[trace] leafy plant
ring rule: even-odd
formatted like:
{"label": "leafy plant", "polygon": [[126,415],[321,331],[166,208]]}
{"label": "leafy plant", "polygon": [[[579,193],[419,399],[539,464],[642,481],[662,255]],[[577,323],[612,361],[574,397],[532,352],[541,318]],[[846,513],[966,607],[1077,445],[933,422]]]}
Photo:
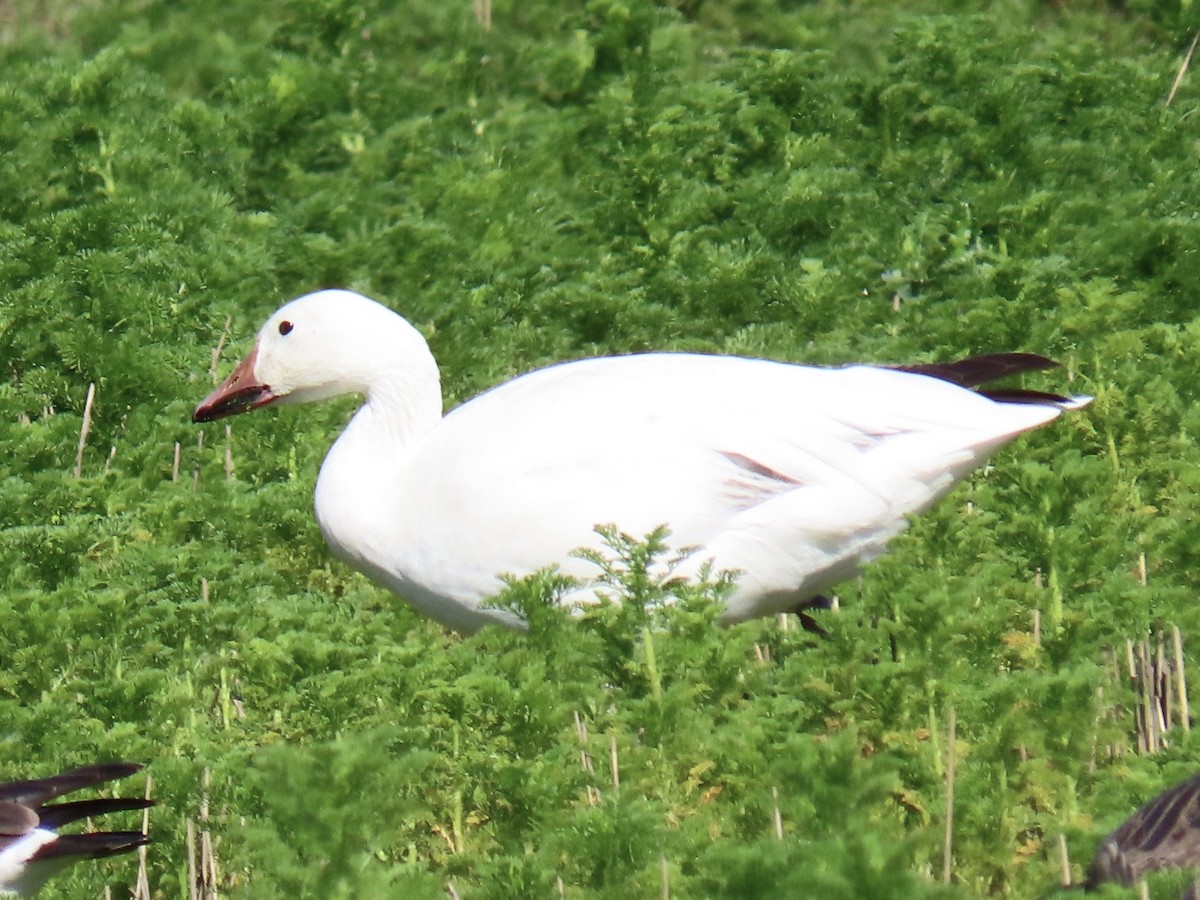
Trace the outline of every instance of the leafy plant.
{"label": "leafy plant", "polygon": [[[244,897],[299,896],[662,896],[1039,896],[1058,880],[1057,835],[1066,833],[1077,878],[1100,837],[1147,797],[1195,768],[1195,738],[1176,732],[1153,758],[1130,751],[1133,697],[1111,661],[1126,641],[1176,624],[1189,654],[1197,635],[1200,347],[1197,319],[1197,91],[1190,71],[1166,105],[1200,7],[1184,3],[763,3],[655,3],[645,0],[497,3],[487,31],[464,3],[298,0],[281,5],[50,1],[5,12],[0,123],[0,426],[7,464],[0,486],[0,769],[14,779],[105,758],[147,761],[155,785],[150,878],[156,896],[186,896],[186,826],[206,796],[224,892]],[[571,613],[546,602],[568,586],[553,572],[511,585],[499,600],[527,614],[530,632],[448,635],[332,560],[309,515],[314,474],[350,406],[285,411],[198,430],[188,414],[281,300],[329,284],[381,297],[418,325],[441,361],[447,406],[541,363],[594,354],[680,348],[821,363],[919,361],[1008,348],[1047,353],[1065,365],[1028,385],[1096,395],[1091,408],[1028,436],[914,525],[822,615],[828,639],[771,621],[715,628],[726,576],[684,585],[670,578],[669,534],[618,535],[594,562],[614,601]],[[950,708],[957,716],[952,885],[940,884]],[[56,896],[94,897],[100,881],[129,881],[129,866],[118,860],[62,875]],[[72,475],[89,383],[96,386],[81,476]]]}

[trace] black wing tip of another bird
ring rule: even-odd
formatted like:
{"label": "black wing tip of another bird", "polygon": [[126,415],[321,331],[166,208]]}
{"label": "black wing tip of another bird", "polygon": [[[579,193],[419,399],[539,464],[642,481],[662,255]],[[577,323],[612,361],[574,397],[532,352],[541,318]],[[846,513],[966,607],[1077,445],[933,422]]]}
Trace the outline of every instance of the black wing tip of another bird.
{"label": "black wing tip of another bird", "polygon": [[41,825],[54,829],[86,818],[103,816],[112,813],[150,809],[155,805],[155,801],[145,798],[98,798],[43,806],[36,811]]}
{"label": "black wing tip of another bird", "polygon": [[99,858],[115,855],[134,850],[151,842],[149,836],[139,831],[117,831],[59,835],[56,839],[40,848],[30,859],[31,862],[66,858]]}
{"label": "black wing tip of another bird", "polygon": [[46,778],[0,783],[0,801],[7,801],[38,805],[62,795],[127,777],[143,769],[141,764],[122,762],[93,764],[79,767]]}

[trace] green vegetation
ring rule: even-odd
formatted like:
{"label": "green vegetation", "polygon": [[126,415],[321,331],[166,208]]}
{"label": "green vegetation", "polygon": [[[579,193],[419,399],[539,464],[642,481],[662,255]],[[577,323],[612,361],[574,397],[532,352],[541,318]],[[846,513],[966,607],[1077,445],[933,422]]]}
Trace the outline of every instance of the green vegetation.
{"label": "green vegetation", "polygon": [[[270,4],[120,0],[7,4],[0,17],[0,356],[7,370],[0,395],[0,776],[31,776],[102,758],[147,761],[156,786],[150,876],[157,897],[186,898],[185,820],[197,818],[204,769],[223,894],[255,898],[424,897],[647,897],[706,897],[1039,896],[1057,881],[1057,836],[1066,833],[1077,878],[1103,834],[1144,800],[1195,770],[1200,742],[1178,732],[1157,756],[1134,755],[1132,693],[1110,674],[1109,650],[1174,623],[1193,662],[1200,662],[1200,165],[1200,72],[1165,102],[1200,16],[1188,0],[1097,3],[673,2],[617,0],[498,2],[486,31],[465,1],[299,0]],[[318,464],[351,406],[278,410],[199,430],[188,422],[228,320],[222,375],[264,317],[285,299],[322,286],[348,286],[386,301],[425,331],[441,364],[448,404],[553,359],[655,348],[686,348],[816,362],[932,360],[1003,349],[1047,353],[1067,367],[1027,384],[1096,395],[1093,407],[1025,438],[915,526],[842,597],[828,640],[766,621],[720,631],[710,625],[721,584],[686,588],[676,609],[661,609],[662,587],[636,575],[647,548],[623,544],[632,602],[576,623],[541,605],[554,577],[514,586],[505,600],[534,614],[532,634],[448,635],[331,559],[310,516]],[[953,887],[940,886],[948,712],[957,714]],[[55,882],[55,897],[96,897],[100,879],[131,881],[128,861],[82,866]],[[88,383],[98,387],[80,479],[72,475]]]}

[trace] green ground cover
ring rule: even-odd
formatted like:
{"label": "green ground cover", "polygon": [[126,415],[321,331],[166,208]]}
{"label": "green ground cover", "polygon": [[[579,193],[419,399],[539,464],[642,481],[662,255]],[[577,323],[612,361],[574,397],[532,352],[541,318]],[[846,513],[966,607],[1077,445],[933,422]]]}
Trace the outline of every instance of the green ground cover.
{"label": "green ground cover", "polygon": [[[1077,878],[1100,837],[1150,794],[1196,770],[1200,743],[1179,732],[1153,757],[1133,752],[1133,694],[1111,674],[1110,650],[1175,624],[1191,659],[1200,663],[1200,408],[1200,72],[1165,103],[1200,16],[1192,2],[1047,3],[498,2],[488,31],[466,3],[299,0],[274,4],[115,1],[0,5],[0,447],[0,774],[20,778],[109,757],[148,762],[156,784],[150,878],[156,897],[186,897],[185,820],[198,818],[203,770],[223,894],[247,897],[509,897],[663,897],[698,897],[1039,896],[1056,882],[1058,835],[1066,834]],[[536,606],[537,585],[516,587],[510,600],[538,613],[533,634],[448,635],[331,559],[311,518],[311,490],[322,455],[353,406],[289,409],[199,429],[188,421],[194,404],[238,355],[263,317],[288,297],[334,284],[382,298],[422,328],[441,364],[448,405],[540,363],[600,353],[686,348],[816,362],[934,360],[1003,349],[1046,353],[1066,368],[1026,384],[1096,395],[1092,407],[1023,439],[913,527],[858,583],[845,584],[828,640],[766,621],[715,631],[711,585],[664,614],[650,584],[624,609],[574,624]],[[945,804],[946,715],[957,715],[953,885],[940,885]],[[131,879],[125,862],[84,868],[55,882],[55,896],[84,898]],[[81,478],[72,474],[88,383],[97,387]]]}

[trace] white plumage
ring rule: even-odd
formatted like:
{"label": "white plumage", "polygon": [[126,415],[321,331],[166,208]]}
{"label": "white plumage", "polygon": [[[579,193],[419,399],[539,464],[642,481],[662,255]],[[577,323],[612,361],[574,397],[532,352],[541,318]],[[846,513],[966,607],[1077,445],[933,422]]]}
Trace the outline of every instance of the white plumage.
{"label": "white plumage", "polygon": [[579,547],[601,547],[596,525],[612,524],[636,536],[665,523],[675,548],[695,548],[683,569],[684,575],[707,562],[740,573],[723,621],[733,622],[794,608],[856,571],[906,525],[906,517],[927,507],[1006,441],[1088,400],[1010,391],[995,400],[943,378],[976,384],[1002,374],[1050,365],[1040,357],[1009,353],[922,372],[869,366],[822,368],[745,358],[665,353],[591,359],[551,366],[506,382],[442,416],[438,369],[423,338],[407,321],[381,305],[351,292],[330,290],[301,297],[278,310],[261,329],[254,348],[224,384],[198,407],[193,419],[203,422],[275,402],[302,402],[361,392],[366,401],[328,454],[318,479],[315,502],[320,528],[336,555],[446,625],[468,633],[489,622],[519,625],[509,613],[479,607],[500,588],[499,574],[525,575],[552,564],[579,578],[595,575],[595,567],[571,554]]}

